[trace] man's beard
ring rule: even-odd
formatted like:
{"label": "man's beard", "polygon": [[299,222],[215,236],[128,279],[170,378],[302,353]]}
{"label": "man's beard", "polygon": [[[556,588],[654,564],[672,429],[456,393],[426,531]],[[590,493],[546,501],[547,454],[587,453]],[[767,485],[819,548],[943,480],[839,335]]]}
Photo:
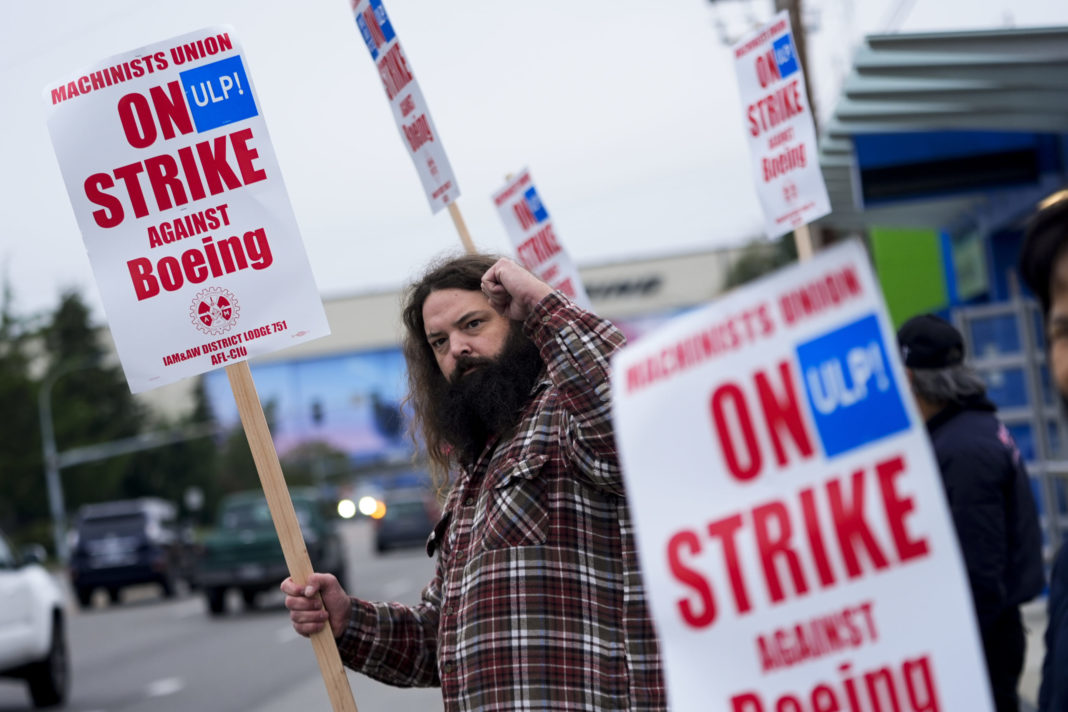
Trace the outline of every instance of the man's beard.
{"label": "man's beard", "polygon": [[438,428],[446,442],[456,449],[462,463],[474,463],[491,436],[504,434],[517,424],[523,409],[530,399],[531,391],[544,367],[540,354],[535,344],[526,337],[518,323],[511,327],[507,340],[500,354],[496,358],[466,357],[462,356],[458,359],[451,380],[441,379],[433,396],[439,407],[435,409]]}

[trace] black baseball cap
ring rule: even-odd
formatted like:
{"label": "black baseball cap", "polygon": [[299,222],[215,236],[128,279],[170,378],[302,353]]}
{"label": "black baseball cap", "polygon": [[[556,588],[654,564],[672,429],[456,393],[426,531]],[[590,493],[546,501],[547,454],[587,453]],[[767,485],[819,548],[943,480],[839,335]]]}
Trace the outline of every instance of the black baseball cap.
{"label": "black baseball cap", "polygon": [[916,316],[908,320],[900,327],[897,337],[905,367],[921,369],[939,369],[957,365],[963,362],[964,346],[962,334],[950,323],[934,314],[929,313]]}
{"label": "black baseball cap", "polygon": [[1021,277],[1025,283],[1040,301],[1044,313],[1048,313],[1050,305],[1050,296],[1049,291],[1051,271],[1060,252],[1068,243],[1068,191],[1062,191],[1059,196],[1052,196],[1053,200],[1029,219],[1020,253],[1019,266]]}

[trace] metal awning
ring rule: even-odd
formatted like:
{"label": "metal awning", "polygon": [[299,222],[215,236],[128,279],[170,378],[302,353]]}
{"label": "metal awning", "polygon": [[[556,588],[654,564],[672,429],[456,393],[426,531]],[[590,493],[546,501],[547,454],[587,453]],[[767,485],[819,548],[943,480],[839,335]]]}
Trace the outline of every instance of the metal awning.
{"label": "metal awning", "polygon": [[1039,186],[1011,190],[1000,196],[990,191],[886,204],[861,210],[857,198],[859,191],[854,138],[859,135],[949,131],[1027,132],[1068,137],[1068,27],[883,35],[868,36],[855,55],[852,71],[844,83],[833,117],[820,132],[820,162],[830,197],[833,213],[818,222],[842,229],[862,229],[871,225],[942,227],[959,219],[962,215],[982,213],[1011,198],[1027,201],[1042,195],[1064,180],[1064,174],[1045,177]]}

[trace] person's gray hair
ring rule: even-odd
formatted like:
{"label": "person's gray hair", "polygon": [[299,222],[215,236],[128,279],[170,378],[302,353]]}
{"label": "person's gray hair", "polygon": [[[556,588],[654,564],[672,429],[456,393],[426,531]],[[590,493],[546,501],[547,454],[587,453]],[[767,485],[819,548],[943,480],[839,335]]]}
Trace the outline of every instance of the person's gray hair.
{"label": "person's gray hair", "polygon": [[912,389],[916,395],[933,404],[942,404],[961,401],[969,397],[985,394],[986,388],[985,383],[975,370],[963,364],[958,364],[944,369],[912,369]]}

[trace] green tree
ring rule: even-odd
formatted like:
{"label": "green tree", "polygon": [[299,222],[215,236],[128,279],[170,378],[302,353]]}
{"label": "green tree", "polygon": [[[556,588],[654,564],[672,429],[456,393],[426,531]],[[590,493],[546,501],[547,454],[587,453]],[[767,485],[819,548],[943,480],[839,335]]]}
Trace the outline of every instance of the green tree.
{"label": "green tree", "polygon": [[[217,481],[217,491],[220,495],[250,489],[259,489],[261,485],[257,469],[243,428],[239,423],[224,437],[221,448]],[[273,431],[277,404],[273,400],[263,404],[263,412],[269,428]]]}
{"label": "green tree", "polygon": [[310,440],[302,443],[286,453],[281,462],[287,483],[291,487],[312,485],[336,480],[337,473],[349,473],[349,461],[347,453],[338,449],[325,440]]}
{"label": "green tree", "polygon": [[[138,435],[146,418],[146,411],[134,398],[119,366],[107,363],[99,330],[90,323],[90,312],[78,290],[64,292],[42,335],[48,359],[47,377],[52,378],[51,405],[57,449],[61,452],[75,447],[102,444]],[[61,471],[67,510],[72,512],[81,504],[124,497],[123,483],[144,464],[145,457],[141,452],[108,458],[72,466]]]}
{"label": "green tree", "polygon": [[218,497],[219,448],[216,443],[214,430],[216,422],[205,392],[203,377],[197,377],[193,385],[193,408],[189,413],[172,420],[152,417],[153,430],[175,430],[196,427],[208,429],[203,435],[144,451],[137,468],[127,472],[120,488],[126,497],[157,496],[167,498],[185,508],[185,493],[192,487],[199,488],[205,501],[199,512],[184,512],[189,519],[203,522],[211,512]]}
{"label": "green tree", "polygon": [[753,240],[744,247],[741,255],[728,270],[725,287],[729,288],[739,286],[797,260],[796,244],[792,232],[772,241],[761,239]]}
{"label": "green tree", "polygon": [[9,285],[5,282],[0,303],[0,400],[4,405],[4,427],[0,429],[0,461],[4,464],[0,475],[0,524],[17,541],[21,540],[17,533],[36,520],[47,516],[48,506],[44,481],[37,401],[37,385],[30,377],[29,335],[25,321],[14,316],[12,309],[13,297]]}

